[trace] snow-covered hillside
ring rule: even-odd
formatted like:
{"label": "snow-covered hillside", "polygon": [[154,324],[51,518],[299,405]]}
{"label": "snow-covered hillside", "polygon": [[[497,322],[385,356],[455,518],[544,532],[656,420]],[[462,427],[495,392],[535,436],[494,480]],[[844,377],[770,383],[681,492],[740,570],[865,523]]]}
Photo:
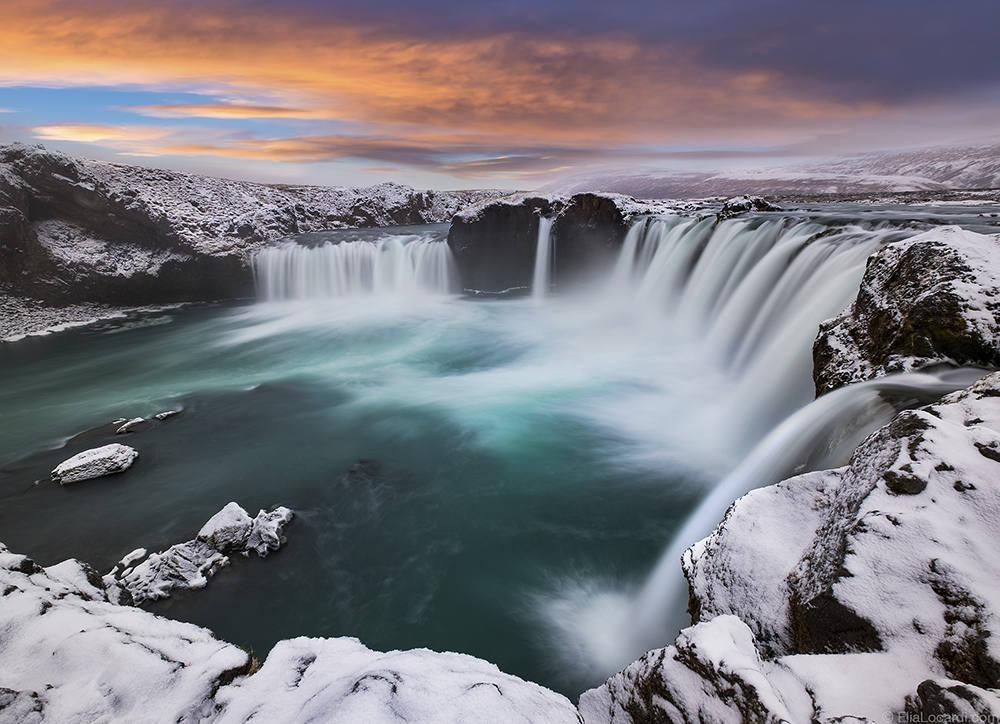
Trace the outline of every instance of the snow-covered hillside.
{"label": "snow-covered hillside", "polygon": [[740,169],[708,172],[624,171],[597,172],[569,177],[546,185],[542,190],[567,194],[589,191],[617,192],[641,198],[691,199],[752,193],[773,197],[792,197],[822,195],[858,197],[898,193],[1000,188],[1000,145],[944,147],[901,153],[873,154],[835,159],[817,163],[755,169]]}

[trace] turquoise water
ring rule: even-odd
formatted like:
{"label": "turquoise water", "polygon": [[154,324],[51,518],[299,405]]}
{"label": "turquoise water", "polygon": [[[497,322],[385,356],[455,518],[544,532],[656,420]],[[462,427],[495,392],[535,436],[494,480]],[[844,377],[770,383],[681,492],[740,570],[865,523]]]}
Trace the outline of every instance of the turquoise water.
{"label": "turquoise water", "polygon": [[[208,626],[224,639],[252,647],[260,655],[284,637],[353,635],[375,649],[426,647],[479,655],[514,673],[573,693],[585,683],[553,661],[539,602],[582,580],[626,588],[642,578],[675,528],[717,473],[737,458],[710,429],[698,431],[678,422],[707,410],[703,390],[713,376],[679,351],[673,342],[581,300],[484,301],[432,298],[190,308],[154,313],[0,346],[0,376],[9,382],[0,391],[0,541],[45,565],[76,556],[104,573],[136,546],[157,550],[193,537],[203,522],[232,499],[250,510],[284,504],[296,511],[285,548],[264,560],[236,560],[204,589],[148,606],[153,611]],[[57,463],[80,450],[111,441],[127,442],[141,452],[134,468],[120,475],[67,487],[41,481]],[[65,443],[67,438],[117,417],[147,416],[174,408],[183,412],[141,433]],[[344,476],[362,458],[373,476]]]}
{"label": "turquoise water", "polygon": [[[236,558],[204,590],[178,594],[148,609],[203,625],[263,656],[277,640],[294,636],[354,636],[375,650],[421,647],[474,654],[514,673],[572,695],[612,674],[621,651],[622,627],[662,552],[697,505],[784,417],[811,400],[810,351],[818,322],[835,314],[854,296],[869,252],[917,230],[835,224],[838,229],[773,216],[721,223],[673,218],[644,222],[627,238],[620,261],[589,287],[548,297],[483,301],[443,292],[436,265],[407,265],[433,248],[401,248],[412,233],[361,250],[340,266],[333,231],[315,239],[310,253],[285,245],[290,256],[273,259],[286,278],[264,289],[310,299],[182,308],[132,316],[0,347],[0,542],[47,565],[75,556],[104,573],[135,547],[159,550],[192,538],[204,522],[231,500],[251,511],[285,504],[296,512],[285,547],[263,560]],[[122,474],[62,488],[46,480],[51,469],[76,452],[109,442],[125,442],[140,451],[136,466]],[[126,437],[100,431],[82,440],[73,437],[117,418],[148,417],[168,409],[182,413]],[[354,282],[347,297],[311,273],[315,260]],[[657,601],[654,616],[668,611],[663,631],[684,625],[683,602]],[[379,242],[383,230],[350,243]],[[360,283],[375,268],[382,283]]]}

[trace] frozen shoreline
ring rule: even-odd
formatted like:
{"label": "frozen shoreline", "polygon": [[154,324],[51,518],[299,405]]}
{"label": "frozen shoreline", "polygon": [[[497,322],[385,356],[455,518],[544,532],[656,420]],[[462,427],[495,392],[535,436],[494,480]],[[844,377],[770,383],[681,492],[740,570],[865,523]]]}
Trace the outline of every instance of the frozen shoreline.
{"label": "frozen shoreline", "polygon": [[121,307],[95,303],[80,303],[57,307],[47,305],[40,300],[0,293],[0,344],[19,341],[30,336],[41,336],[110,319],[122,318],[132,313],[155,311],[167,308],[174,308],[180,305],[128,307]]}

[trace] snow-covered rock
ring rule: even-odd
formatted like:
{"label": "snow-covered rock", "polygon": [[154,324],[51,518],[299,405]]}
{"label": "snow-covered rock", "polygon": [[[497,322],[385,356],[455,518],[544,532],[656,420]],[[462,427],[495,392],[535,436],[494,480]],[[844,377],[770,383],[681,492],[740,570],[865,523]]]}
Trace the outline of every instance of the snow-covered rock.
{"label": "snow-covered rock", "polygon": [[445,192],[419,191],[392,183],[362,188],[265,185],[79,159],[18,143],[0,147],[0,289],[55,305],[90,302],[128,306],[251,297],[255,293],[249,259],[255,249],[291,234],[329,229],[448,221],[455,212],[477,201],[504,193],[490,190]]}
{"label": "snow-covered rock", "polygon": [[99,721],[111,724],[201,722],[213,712],[212,696],[220,686],[247,672],[251,661],[243,650],[215,639],[209,631],[193,625],[160,618],[142,610],[109,602],[103,593],[98,576],[77,561],[67,561],[44,570],[25,557],[11,553],[0,544],[0,712],[0,722],[58,722],[62,724],[88,724]]}
{"label": "snow-covered rock", "polygon": [[285,539],[282,534],[283,527],[291,520],[293,514],[290,509],[280,506],[269,512],[261,509],[252,522],[251,529],[245,547],[245,556],[251,549],[260,557],[266,557],[269,552],[277,549],[284,544]]}
{"label": "snow-covered rock", "polygon": [[115,430],[116,434],[124,434],[136,431],[136,429],[143,425],[147,421],[141,417],[135,417],[127,420],[123,423]]}
{"label": "snow-covered rock", "polygon": [[744,195],[727,199],[718,214],[719,219],[723,220],[737,217],[744,214],[756,211],[780,211],[780,209],[759,196]]}
{"label": "snow-covered rock", "polygon": [[995,555],[1000,537],[1000,373],[995,373],[931,406],[906,412],[864,441],[844,468],[806,474],[748,494],[734,504],[714,534],[687,551],[684,563],[696,626],[683,632],[673,646],[651,653],[580,700],[586,722],[673,721],[901,721],[907,716],[989,714],[1000,711],[1000,563]]}
{"label": "snow-covered rock", "polygon": [[889,245],[871,256],[856,300],[842,315],[823,323],[814,346],[814,378],[818,395],[853,382],[893,372],[909,370],[944,361],[992,367],[1000,366],[1000,237],[971,232],[957,227],[941,227]]}
{"label": "snow-covered rock", "polygon": [[0,545],[0,722],[7,724],[90,724],[95,721],[110,724],[230,724],[249,721],[306,724],[313,722],[377,723],[404,721],[429,724],[472,722],[488,724],[575,724],[580,721],[575,707],[565,697],[500,671],[492,664],[466,655],[418,650],[381,653],[369,650],[354,639],[295,639],[277,643],[257,673],[253,662],[244,650],[215,639],[209,631],[190,624],[168,620],[132,606],[121,606],[109,601],[97,573],[73,559],[45,569]]}
{"label": "snow-covered rock", "polygon": [[254,522],[243,508],[234,502],[230,502],[221,510],[209,519],[197,534],[197,539],[207,543],[220,552],[244,551]]}
{"label": "snow-covered rock", "polygon": [[319,639],[299,638],[279,642],[272,650],[260,670],[252,676],[220,689],[215,700],[223,709],[214,724],[241,724],[252,721],[304,724],[308,722],[386,724],[403,721],[413,724],[461,723],[492,724],[580,724],[576,709],[568,699],[540,686],[501,672],[496,666],[467,655],[416,650],[381,653],[370,650],[353,638]]}
{"label": "snow-covered rock", "polygon": [[252,550],[261,558],[285,543],[282,533],[283,527],[293,518],[293,512],[288,508],[280,506],[269,512],[262,509],[252,520],[244,509],[235,502],[230,502],[203,525],[194,540],[179,543],[162,552],[147,555],[145,549],[138,549],[125,557],[104,579],[104,585],[110,591],[117,586],[124,590],[136,604],[167,597],[176,589],[196,589],[205,587],[211,577],[230,562],[227,554],[238,553],[247,557]]}
{"label": "snow-covered rock", "polygon": [[130,570],[124,571],[119,580],[122,586],[129,592],[136,603],[168,597],[174,589],[194,589],[203,588],[217,571],[229,563],[229,558],[201,539],[177,544],[162,553],[154,553]]}
{"label": "snow-covered rock", "polygon": [[813,710],[808,690],[779,664],[763,661],[755,646],[754,637],[744,622],[734,616],[720,616],[682,631],[672,646],[648,653],[602,685],[581,695],[579,708],[586,724],[640,724],[644,722],[668,722],[738,724],[746,722],[808,724]]}
{"label": "snow-covered rock", "polygon": [[100,477],[121,472],[129,468],[138,457],[138,451],[126,445],[115,443],[84,451],[73,456],[59,464],[51,473],[52,480],[64,485]]}

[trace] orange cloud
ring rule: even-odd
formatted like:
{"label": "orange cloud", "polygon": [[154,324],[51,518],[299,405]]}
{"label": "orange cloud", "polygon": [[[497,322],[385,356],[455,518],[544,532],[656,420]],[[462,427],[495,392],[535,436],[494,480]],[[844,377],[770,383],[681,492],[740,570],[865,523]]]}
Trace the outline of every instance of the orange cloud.
{"label": "orange cloud", "polygon": [[273,106],[230,103],[232,104],[164,104],[126,107],[122,109],[145,116],[159,118],[201,118],[224,119],[267,118],[316,119],[327,117],[321,111],[290,108],[278,106]]}
{"label": "orange cloud", "polygon": [[[797,139],[787,131],[803,120],[822,125],[826,120],[876,113],[878,109],[795,97],[782,89],[782,78],[748,69],[738,74],[705,70],[671,47],[646,46],[623,33],[583,36],[539,31],[426,40],[340,22],[302,8],[245,6],[237,2],[120,3],[116,0],[0,0],[4,21],[0,29],[0,84],[41,86],[124,85],[150,89],[195,91],[222,103],[138,106],[127,110],[156,118],[273,119],[347,124],[365,138],[332,136],[320,124],[310,138],[172,140],[169,133],[65,125],[35,129],[41,138],[113,143],[139,153],[212,154],[276,160],[363,157],[393,165],[431,158],[434,148],[484,155],[481,169],[504,166],[496,147],[561,145],[589,149],[640,144],[709,143],[731,139],[734,128],[756,143],[786,143]],[[466,160],[453,168],[477,169]]]}
{"label": "orange cloud", "polygon": [[109,143],[113,145],[124,143],[128,144],[162,140],[172,134],[173,130],[141,126],[113,126],[94,124],[56,124],[45,126],[37,126],[32,129],[36,137],[45,140],[82,142],[87,143]]}

